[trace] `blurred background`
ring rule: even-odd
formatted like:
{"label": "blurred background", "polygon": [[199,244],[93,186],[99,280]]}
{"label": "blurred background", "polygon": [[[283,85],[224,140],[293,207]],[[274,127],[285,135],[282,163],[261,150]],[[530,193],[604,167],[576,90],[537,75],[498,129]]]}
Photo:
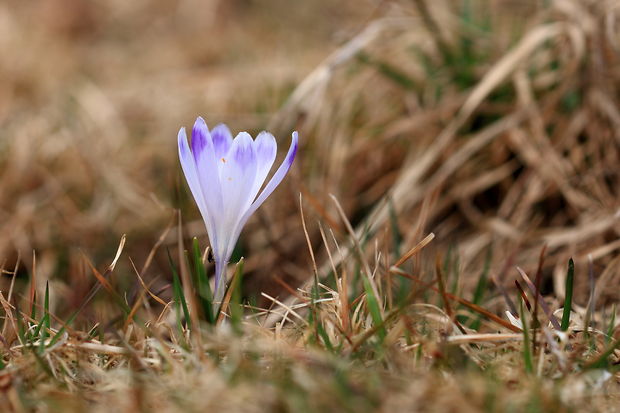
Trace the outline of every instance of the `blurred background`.
{"label": "blurred background", "polygon": [[[35,266],[39,285],[50,279],[62,312],[79,305],[95,281],[87,262],[102,270],[112,261],[123,233],[128,239],[112,279],[122,290],[134,295],[138,284],[129,257],[141,273],[151,250],[154,259],[142,274],[165,297],[170,274],[165,248],[176,249],[175,208],[181,209],[186,243],[195,235],[206,248],[205,229],[180,172],[175,138],[180,126],[190,127],[197,115],[203,116],[210,127],[224,121],[235,132],[269,129],[278,139],[281,160],[293,129],[300,132],[302,146],[292,172],[245,228],[235,257],[246,256],[246,294],[285,295],[277,278],[295,287],[313,275],[299,216],[300,192],[318,265],[328,263],[316,220],[331,229],[344,246],[348,237],[329,194],[335,194],[355,228],[369,240],[369,256],[385,250],[381,262],[387,266],[431,231],[437,235],[426,257],[432,270],[435,254],[447,255],[457,291],[470,291],[486,260],[497,283],[512,287],[515,263],[534,274],[543,245],[547,245],[543,293],[562,297],[566,262],[571,255],[577,260],[578,283],[587,284],[587,255],[592,254],[595,276],[609,285],[620,280],[620,217],[619,2],[610,0],[556,1],[465,0],[461,1],[379,0],[290,2],[285,0],[175,1],[118,1],[42,0],[30,3],[10,0],[0,3],[0,260],[5,271],[0,284],[3,291],[11,282],[11,271],[19,264],[17,282],[25,283]],[[618,298],[619,290],[600,291],[600,303]],[[586,305],[587,289],[580,290],[577,305]],[[424,272],[426,263],[416,262],[416,270]]]}

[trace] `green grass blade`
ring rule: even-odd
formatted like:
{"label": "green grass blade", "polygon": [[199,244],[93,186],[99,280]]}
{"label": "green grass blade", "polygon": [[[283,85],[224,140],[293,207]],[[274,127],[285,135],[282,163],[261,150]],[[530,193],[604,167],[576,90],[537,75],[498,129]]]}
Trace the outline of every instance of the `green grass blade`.
{"label": "green grass blade", "polygon": [[24,328],[24,324],[19,308],[16,305],[15,318],[17,324],[17,328],[16,332],[20,342],[23,346],[28,347],[31,345],[29,337],[26,336],[26,329]]}
{"label": "green grass blade", "polygon": [[229,288],[232,288],[231,300],[229,304],[231,323],[236,332],[241,332],[241,323],[243,314],[242,297],[242,293],[241,288],[242,284],[244,261],[242,257],[237,264],[233,281]]}
{"label": "green grass blade", "polygon": [[[52,379],[56,380],[55,376],[45,361],[41,357],[35,349],[32,341],[28,341],[28,340],[25,334],[24,324],[21,315],[19,308],[16,308],[16,317],[15,317],[17,324],[17,334],[21,343],[24,345],[24,349],[31,352],[35,358],[38,364],[47,375]],[[34,337],[31,338],[34,339]]]}
{"label": "green grass blade", "polygon": [[523,356],[525,368],[526,372],[531,374],[534,370],[531,348],[529,329],[528,323],[525,317],[525,312],[522,300],[519,300],[520,305],[519,308],[520,312],[520,316],[523,328],[523,334],[524,338],[523,343]]}
{"label": "green grass blade", "polygon": [[[366,294],[366,303],[371,316],[375,325],[381,325],[383,322],[380,309],[378,300],[374,293],[372,288],[368,279],[364,277],[363,279],[363,283]],[[377,334],[382,342],[386,335],[385,328],[383,326],[377,330]]]}
{"label": "green grass blade", "polygon": [[[184,295],[182,286],[178,274],[171,257],[169,250],[168,251],[168,257],[170,266],[172,271],[173,279],[173,291],[175,303],[177,310],[182,309],[183,314],[187,327],[191,329],[191,321],[189,316],[189,312],[186,300]],[[182,332],[182,326],[181,321],[182,320],[178,319],[178,323]]]}
{"label": "green grass blade", "polygon": [[613,338],[616,320],[616,303],[614,303],[612,307],[612,312],[607,331],[606,343],[609,344]]}
{"label": "green grass blade", "polygon": [[[33,296],[33,299],[31,305],[31,316],[30,316],[32,320],[36,320],[37,318],[37,313],[36,309],[37,305],[36,306],[37,298],[36,289]],[[29,335],[32,333],[28,332],[26,334],[27,336],[31,336]]]}
{"label": "green grass blade", "polygon": [[492,251],[490,247],[487,252],[487,255],[484,263],[483,270],[478,281],[472,300],[473,303],[478,305],[483,301],[484,294],[487,289],[488,283],[488,275],[490,270],[492,255]]}
{"label": "green grass blade", "polygon": [[44,300],[44,315],[40,324],[42,327],[40,337],[40,342],[39,351],[43,352],[45,345],[45,341],[48,336],[48,330],[50,327],[49,299],[49,282],[46,282],[46,286]]}
{"label": "green grass blade", "polygon": [[565,296],[563,314],[562,318],[561,327],[562,331],[566,331],[569,327],[573,293],[574,275],[574,263],[573,258],[569,259],[568,268],[565,287]]}
{"label": "green grass blade", "polygon": [[66,326],[71,324],[75,319],[79,313],[80,311],[81,310],[77,310],[69,316],[69,317],[65,323],[52,338],[49,344],[51,348],[63,335],[66,331]]}
{"label": "green grass blade", "polygon": [[206,321],[210,324],[214,324],[216,320],[213,310],[213,297],[206,271],[205,266],[202,261],[202,256],[200,252],[200,247],[197,238],[193,238],[192,254],[194,271],[194,280],[199,299]]}
{"label": "green grass blade", "polygon": [[316,320],[316,325],[319,336],[320,336],[324,343],[326,348],[331,352],[334,353],[335,349],[329,338],[329,337],[322,324],[319,320]]}
{"label": "green grass blade", "polygon": [[608,359],[616,350],[616,349],[620,348],[620,339],[619,339],[609,346],[595,359],[588,363],[584,366],[584,370],[593,369],[606,368],[610,365]]}
{"label": "green grass blade", "polygon": [[[486,258],[484,263],[483,270],[478,280],[474,294],[472,300],[473,304],[479,305],[483,302],[484,294],[488,287],[488,276],[490,269],[492,257],[492,249],[489,247]],[[479,315],[472,323],[470,327],[474,330],[479,330],[481,322],[481,318]]]}

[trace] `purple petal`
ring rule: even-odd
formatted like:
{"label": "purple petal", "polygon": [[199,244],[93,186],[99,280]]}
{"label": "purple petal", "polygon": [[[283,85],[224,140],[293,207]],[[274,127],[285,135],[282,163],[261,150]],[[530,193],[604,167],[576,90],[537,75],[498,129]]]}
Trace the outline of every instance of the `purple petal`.
{"label": "purple petal", "polygon": [[185,128],[181,128],[178,134],[178,145],[180,162],[188,185],[201,212],[204,210],[204,200],[199,182],[194,159],[187,142],[187,138]]}
{"label": "purple petal", "polygon": [[282,181],[293,163],[298,147],[298,133],[293,131],[291,145],[283,162],[265,187],[259,196],[250,206],[238,222],[234,229],[231,239],[235,242],[239,237],[243,227],[249,218],[256,210],[260,206]]}
{"label": "purple petal", "polygon": [[227,154],[232,144],[233,140],[231,133],[227,126],[224,124],[218,124],[211,132],[215,153],[216,158],[219,159]]}
{"label": "purple petal", "polygon": [[196,165],[196,169],[197,175],[204,201],[206,213],[202,214],[205,221],[210,242],[216,254],[215,247],[218,244],[218,238],[225,235],[221,234],[217,224],[221,217],[221,212],[223,209],[223,202],[218,169],[213,144],[212,137],[204,120],[199,116],[194,125],[192,133],[192,150]]}
{"label": "purple petal", "polygon": [[236,165],[236,167],[243,169],[256,167],[256,152],[253,143],[252,137],[246,132],[240,132],[234,140],[227,156],[234,162],[229,165]]}
{"label": "purple petal", "polygon": [[197,162],[199,156],[203,151],[207,145],[207,141],[211,141],[211,136],[208,128],[203,118],[202,117],[198,117],[195,122],[192,132],[192,138],[191,142],[192,152]]}
{"label": "purple petal", "polygon": [[196,163],[188,144],[185,128],[181,128],[178,135],[179,159],[187,182],[196,203],[200,211],[210,236],[215,237],[213,221],[209,213],[202,189]]}
{"label": "purple petal", "polygon": [[221,185],[219,172],[211,135],[206,127],[201,117],[197,120],[193,131],[194,135],[192,140],[197,142],[193,147],[193,153],[196,164],[197,174],[205,201],[206,206],[213,219],[217,221],[217,216],[223,208],[223,201],[221,193]]}
{"label": "purple petal", "polygon": [[292,133],[292,140],[287,154],[284,160],[258,197],[252,204],[244,216],[242,222],[245,223],[251,214],[253,214],[256,210],[276,188],[281,182],[289,170],[293,162],[297,152],[298,146],[298,134],[296,131]]}

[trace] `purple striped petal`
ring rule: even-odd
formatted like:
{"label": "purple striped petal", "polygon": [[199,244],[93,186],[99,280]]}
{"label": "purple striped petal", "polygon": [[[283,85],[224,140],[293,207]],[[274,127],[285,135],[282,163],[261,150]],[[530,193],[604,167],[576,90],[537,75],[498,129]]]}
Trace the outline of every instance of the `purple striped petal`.
{"label": "purple striped petal", "polygon": [[195,122],[192,132],[191,146],[194,157],[197,162],[200,155],[208,144],[208,141],[211,141],[211,136],[208,128],[203,118],[202,117],[198,117]]}
{"label": "purple striped petal", "polygon": [[215,237],[214,226],[213,220],[209,213],[209,209],[205,200],[194,156],[190,150],[187,140],[185,128],[181,128],[178,134],[178,145],[180,162],[189,187],[207,228],[207,232]]}
{"label": "purple striped petal", "polygon": [[200,183],[199,182],[194,159],[187,142],[187,138],[185,128],[180,128],[178,135],[178,146],[180,162],[189,187],[200,210],[204,210],[204,200],[202,195]]}
{"label": "purple striped petal", "polygon": [[194,125],[192,132],[192,150],[196,165],[196,169],[207,212],[207,214],[203,214],[203,218],[205,222],[210,221],[210,227],[207,228],[209,238],[212,245],[216,244],[221,232],[217,224],[218,218],[218,211],[221,211],[223,207],[223,200],[221,192],[221,187],[212,138],[205,121],[199,116]]}
{"label": "purple striped petal", "polygon": [[231,133],[227,126],[224,124],[218,124],[211,132],[215,153],[216,158],[219,159],[227,154],[232,144],[233,140]]}
{"label": "purple striped petal", "polygon": [[240,132],[234,140],[230,150],[229,151],[228,156],[240,169],[255,168],[256,164],[256,152],[253,143],[252,137],[246,132]]}

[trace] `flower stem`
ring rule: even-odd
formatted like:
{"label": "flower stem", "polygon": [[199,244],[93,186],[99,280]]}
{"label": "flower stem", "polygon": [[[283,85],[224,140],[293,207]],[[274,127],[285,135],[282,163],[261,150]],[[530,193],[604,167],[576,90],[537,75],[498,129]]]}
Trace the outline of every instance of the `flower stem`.
{"label": "flower stem", "polygon": [[215,285],[213,301],[214,309],[217,310],[221,305],[224,297],[226,286],[226,282],[227,280],[226,275],[226,271],[227,263],[222,260],[216,260],[215,267]]}

